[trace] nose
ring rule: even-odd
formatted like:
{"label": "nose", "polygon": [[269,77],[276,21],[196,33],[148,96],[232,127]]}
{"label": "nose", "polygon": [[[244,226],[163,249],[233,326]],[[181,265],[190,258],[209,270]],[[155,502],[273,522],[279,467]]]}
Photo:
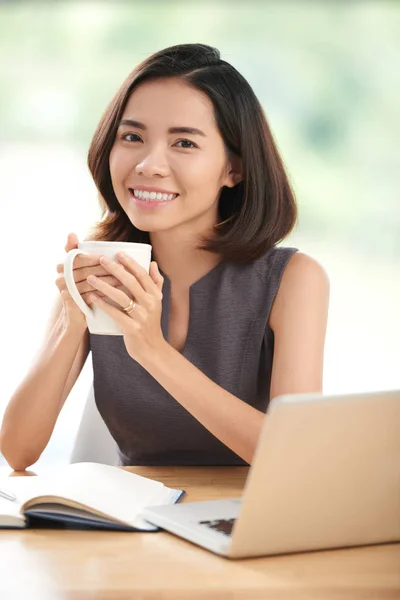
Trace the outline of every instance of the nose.
{"label": "nose", "polygon": [[164,177],[169,175],[169,167],[164,154],[159,146],[143,152],[143,156],[139,163],[135,166],[135,171],[138,175],[142,175],[146,177],[151,178],[158,175]]}

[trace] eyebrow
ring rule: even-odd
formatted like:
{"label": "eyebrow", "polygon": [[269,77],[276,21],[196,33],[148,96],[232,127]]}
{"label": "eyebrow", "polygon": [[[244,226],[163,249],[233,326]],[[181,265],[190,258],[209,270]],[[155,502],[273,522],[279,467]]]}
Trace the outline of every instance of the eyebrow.
{"label": "eyebrow", "polygon": [[[199,129],[193,127],[183,126],[176,127],[172,127],[168,129],[168,133],[185,133],[193,135],[198,135],[206,137],[205,133]],[[145,125],[137,121],[129,119],[122,119],[119,123],[118,127],[123,126],[127,126],[134,127],[139,129],[146,130],[147,129]]]}

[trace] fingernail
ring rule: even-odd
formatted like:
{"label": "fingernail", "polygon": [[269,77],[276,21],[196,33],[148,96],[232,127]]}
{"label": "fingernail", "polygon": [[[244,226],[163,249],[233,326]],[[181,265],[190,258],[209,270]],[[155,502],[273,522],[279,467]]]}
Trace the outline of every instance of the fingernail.
{"label": "fingernail", "polygon": [[100,257],[100,262],[103,264],[109,264],[110,261],[108,257],[104,256]]}

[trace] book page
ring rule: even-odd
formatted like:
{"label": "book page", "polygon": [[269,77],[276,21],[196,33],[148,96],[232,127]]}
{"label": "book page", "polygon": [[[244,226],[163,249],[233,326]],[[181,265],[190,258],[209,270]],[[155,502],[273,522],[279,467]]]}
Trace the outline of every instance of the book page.
{"label": "book page", "polygon": [[[54,502],[64,499],[65,503],[77,504],[98,514],[132,526],[137,516],[146,506],[167,503],[166,494],[167,488],[160,482],[136,475],[115,467],[93,463],[75,463],[55,470],[54,475],[47,474],[35,477],[12,477],[7,482],[7,487],[16,494],[19,501],[24,504],[23,508],[34,506],[33,498],[37,497],[39,502],[49,501]],[[43,500],[50,497],[52,500]]]}
{"label": "book page", "polygon": [[17,502],[5,499],[0,496],[0,527],[25,527],[25,518],[20,512],[21,505]]}

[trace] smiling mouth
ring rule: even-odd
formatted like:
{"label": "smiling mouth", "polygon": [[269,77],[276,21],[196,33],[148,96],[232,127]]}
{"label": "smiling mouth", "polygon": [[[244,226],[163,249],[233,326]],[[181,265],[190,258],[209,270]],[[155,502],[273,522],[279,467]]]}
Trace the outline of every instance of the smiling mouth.
{"label": "smiling mouth", "polygon": [[150,203],[160,203],[169,202],[173,200],[179,196],[179,194],[166,194],[159,192],[148,192],[140,190],[136,190],[129,188],[130,194],[137,200],[144,201]]}

